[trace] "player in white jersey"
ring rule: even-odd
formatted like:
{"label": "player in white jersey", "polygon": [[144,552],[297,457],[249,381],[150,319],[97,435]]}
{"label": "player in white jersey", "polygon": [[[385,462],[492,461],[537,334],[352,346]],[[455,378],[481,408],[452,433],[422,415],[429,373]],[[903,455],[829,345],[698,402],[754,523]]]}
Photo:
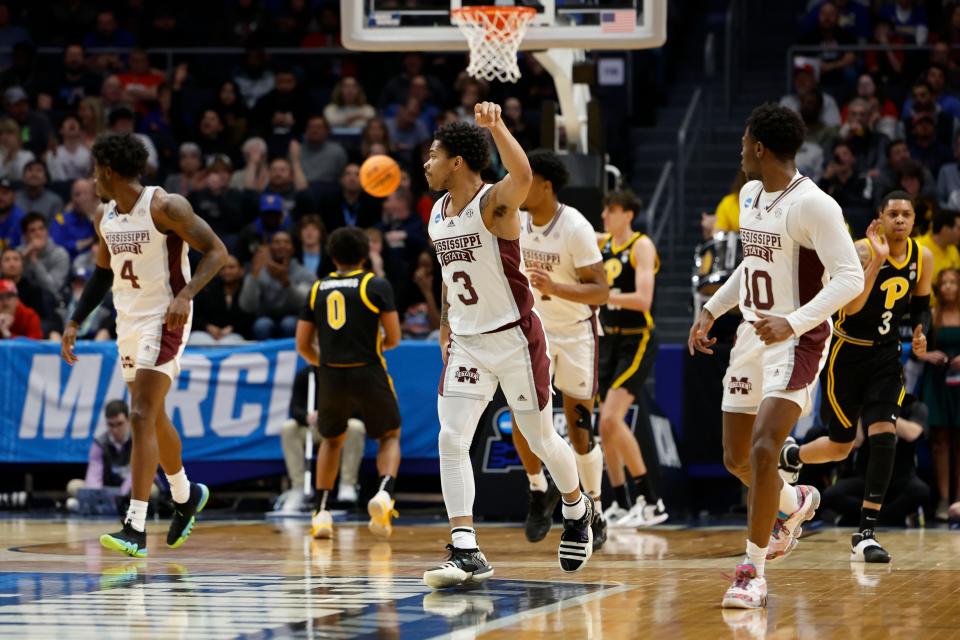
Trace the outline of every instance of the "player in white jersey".
{"label": "player in white jersey", "polygon": [[777,472],[778,453],[796,421],[811,410],[813,388],[826,359],[831,315],[863,291],[863,270],[837,203],[796,170],[795,156],[804,139],[804,125],[794,111],[768,103],[755,109],[748,119],[742,142],[742,168],[749,180],[740,191],[740,229],[744,258],[736,271],[705,305],[690,332],[688,350],[712,354],[709,331],[715,319],[738,304],[745,320],[739,327],[724,380],[723,413],[724,465],[749,488],[747,557],[736,569],[734,582],[724,596],[723,607],[757,608],[766,606],[765,561],[786,556],[796,544],[803,522],[812,518],[820,497],[813,487],[792,487],[784,483]]}
{"label": "player in white jersey", "polygon": [[[131,396],[131,423],[133,431],[132,476],[131,502],[121,532],[100,536],[102,546],[135,557],[147,557],[145,521],[151,486],[159,462],[169,482],[174,502],[174,512],[167,537],[167,546],[177,549],[190,536],[197,514],[204,508],[210,493],[205,485],[188,481],[182,462],[180,437],[165,412],[165,396],[180,370],[179,360],[188,336],[192,313],[192,299],[226,262],[227,253],[223,244],[204,221],[195,215],[186,199],[154,187],[144,187],[138,180],[146,165],[147,151],[134,135],[111,135],[101,136],[93,146],[95,193],[105,203],[98,206],[95,225],[99,242],[96,270],[84,289],[73,316],[67,324],[62,339],[62,357],[72,366],[77,360],[74,350],[78,327],[111,289],[117,313],[117,340],[120,365]],[[195,273],[191,277],[187,244],[203,254]]]}
{"label": "player in white jersey", "polygon": [[[438,398],[440,471],[443,496],[452,530],[449,560],[424,572],[424,582],[435,589],[486,580],[494,571],[478,547],[472,514],[475,489],[469,449],[480,418],[499,385],[533,453],[545,463],[563,497],[564,528],[558,553],[561,569],[568,572],[582,569],[592,553],[593,502],[582,498],[574,453],[553,427],[547,341],[539,316],[533,311],[533,294],[521,268],[519,205],[525,200],[533,178],[525,153],[502,121],[500,105],[486,102],[475,105],[476,126],[461,121],[438,129],[423,168],[430,189],[448,191],[433,207],[428,230],[442,268],[443,290],[441,336],[444,364]],[[494,185],[484,184],[479,174],[489,163],[489,150],[484,129],[490,131],[508,175]]]}
{"label": "player in white jersey", "polygon": [[[594,228],[578,210],[557,200],[557,194],[569,180],[569,172],[554,152],[538,149],[527,155],[533,174],[533,182],[521,210],[521,245],[525,273],[535,289],[534,303],[543,323],[549,343],[554,384],[562,394],[568,437],[575,451],[578,470],[584,492],[594,500],[593,542],[594,550],[601,548],[606,536],[606,527],[600,506],[603,465],[603,456],[593,437],[593,410],[598,387],[598,334],[595,307],[608,301],[609,291]],[[554,483],[545,477],[540,460],[533,454],[519,429],[514,428],[514,444],[528,475],[530,495],[525,534],[530,543],[540,541],[547,535],[552,524],[552,515],[561,496]]]}

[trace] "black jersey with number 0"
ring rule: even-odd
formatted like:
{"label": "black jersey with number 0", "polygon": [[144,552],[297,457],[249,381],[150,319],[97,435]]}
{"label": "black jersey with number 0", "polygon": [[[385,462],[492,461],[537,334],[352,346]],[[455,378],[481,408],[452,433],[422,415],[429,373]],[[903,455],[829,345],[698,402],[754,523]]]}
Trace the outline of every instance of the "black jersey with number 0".
{"label": "black jersey with number 0", "polygon": [[909,239],[906,256],[902,262],[896,262],[889,256],[882,266],[874,283],[867,300],[862,309],[855,314],[846,314],[842,309],[834,316],[834,327],[837,334],[855,344],[860,341],[871,344],[900,341],[899,328],[904,318],[908,314],[910,295],[920,278],[922,269],[922,250],[916,240]]}
{"label": "black jersey with number 0", "polygon": [[[636,265],[633,250],[635,243],[644,236],[640,233],[634,233],[626,243],[618,246],[610,235],[599,243],[605,272],[611,292],[630,293],[636,291]],[[653,328],[654,324],[651,313],[632,310],[603,304],[600,308],[599,316],[601,325],[608,331],[612,328],[629,330],[634,329]],[[659,269],[660,263],[657,255],[655,263],[655,274]]]}
{"label": "black jersey with number 0", "polygon": [[313,286],[300,318],[316,324],[320,351],[320,364],[326,366],[357,366],[373,364],[383,364],[381,342],[380,313],[396,310],[393,291],[389,282],[369,272],[357,271],[345,274],[334,273],[317,281]]}

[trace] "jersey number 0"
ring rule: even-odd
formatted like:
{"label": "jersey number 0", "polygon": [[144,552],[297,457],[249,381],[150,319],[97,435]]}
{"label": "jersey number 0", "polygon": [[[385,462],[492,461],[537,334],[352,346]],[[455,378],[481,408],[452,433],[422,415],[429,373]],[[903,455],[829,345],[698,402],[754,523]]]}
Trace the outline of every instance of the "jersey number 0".
{"label": "jersey number 0", "polygon": [[345,298],[341,292],[335,290],[326,297],[327,323],[332,329],[337,330],[344,326],[346,319],[346,309]]}

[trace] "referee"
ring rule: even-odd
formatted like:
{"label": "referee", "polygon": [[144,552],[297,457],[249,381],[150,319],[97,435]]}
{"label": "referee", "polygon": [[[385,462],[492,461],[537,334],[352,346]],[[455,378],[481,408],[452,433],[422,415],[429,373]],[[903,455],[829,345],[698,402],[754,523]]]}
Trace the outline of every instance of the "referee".
{"label": "referee", "polygon": [[388,281],[365,270],[369,253],[369,242],[364,232],[354,227],[343,227],[333,232],[328,240],[327,251],[337,270],[315,283],[297,324],[296,337],[297,352],[309,363],[318,367],[316,391],[317,424],[321,439],[316,468],[316,501],[310,534],[315,538],[332,538],[332,516],[326,509],[326,502],[335,482],[348,420],[357,413],[365,423],[367,434],[378,441],[377,467],[380,478],[380,489],[368,504],[371,533],[386,537],[392,533],[391,519],[398,515],[394,508],[394,483],[400,459],[400,415],[395,393],[382,352],[398,345],[401,332],[392,289]]}

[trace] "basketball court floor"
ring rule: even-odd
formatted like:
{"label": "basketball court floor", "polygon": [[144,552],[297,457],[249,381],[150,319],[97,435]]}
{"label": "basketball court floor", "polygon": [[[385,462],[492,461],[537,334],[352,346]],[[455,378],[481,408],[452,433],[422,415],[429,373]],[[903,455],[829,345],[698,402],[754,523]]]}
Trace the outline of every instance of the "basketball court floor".
{"label": "basketball court floor", "polygon": [[495,568],[495,576],[480,588],[433,592],[420,582],[423,569],[442,559],[449,532],[443,525],[399,526],[387,542],[373,537],[362,523],[338,525],[335,540],[313,541],[306,536],[307,522],[202,521],[184,548],[169,551],[163,543],[166,522],[148,522],[150,558],[145,560],[126,559],[101,548],[97,537],[116,523],[109,521],[0,519],[0,638],[54,638],[71,640],[114,638],[475,638],[494,639],[563,638],[616,640],[630,638],[960,638],[960,534],[941,529],[884,531],[883,540],[895,558],[891,566],[868,566],[847,562],[849,531],[829,528],[808,533],[791,558],[768,569],[771,598],[768,611],[724,611],[718,606],[744,544],[741,528],[670,528],[616,533],[582,573],[564,576],[557,567],[558,526],[541,544],[527,544],[520,527],[481,527],[480,542]]}

